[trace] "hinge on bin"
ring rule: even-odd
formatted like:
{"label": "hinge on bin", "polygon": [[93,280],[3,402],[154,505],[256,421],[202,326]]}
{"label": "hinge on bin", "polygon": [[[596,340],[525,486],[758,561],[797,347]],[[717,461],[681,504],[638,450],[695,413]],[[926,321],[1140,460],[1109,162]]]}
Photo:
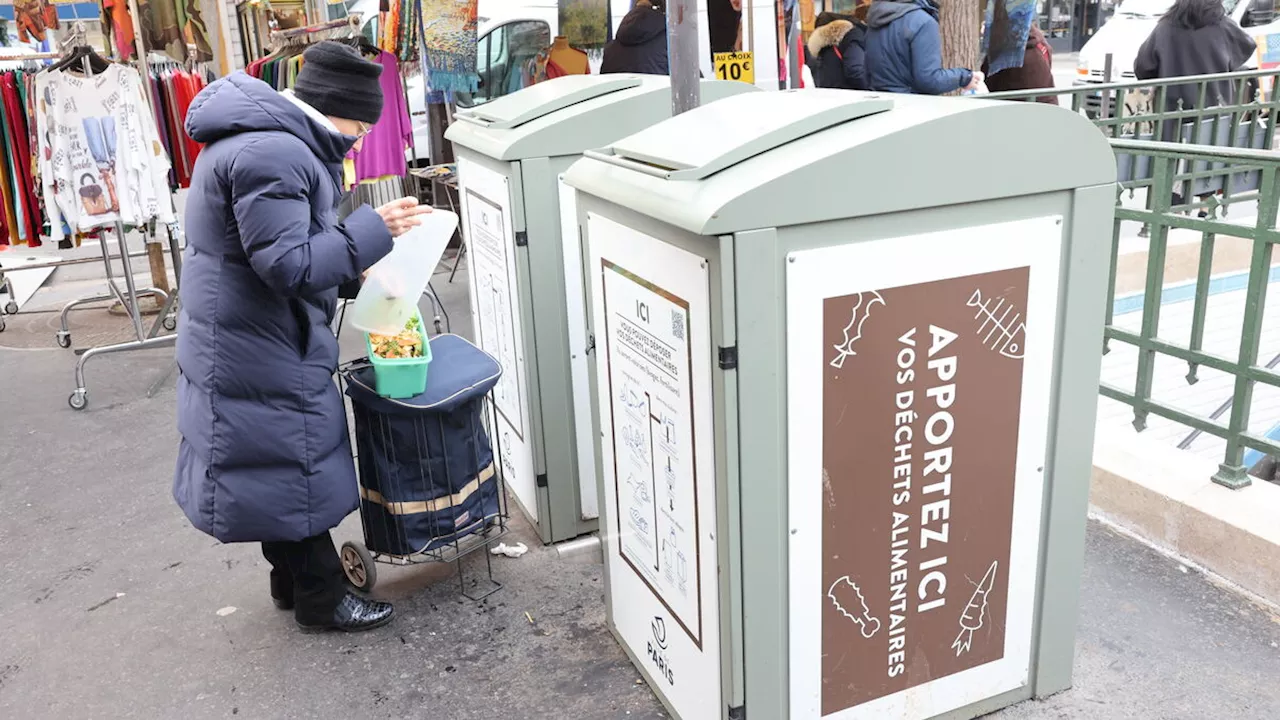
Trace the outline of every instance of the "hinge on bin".
{"label": "hinge on bin", "polygon": [[736,346],[730,346],[728,347],[720,347],[718,350],[718,360],[720,369],[725,370],[733,370],[738,368],[738,351]]}
{"label": "hinge on bin", "polygon": [[595,338],[593,333],[589,333],[587,339],[587,346],[585,350],[586,355],[594,352],[596,348],[596,343]]}
{"label": "hinge on bin", "polygon": [[746,720],[747,715],[746,714],[745,705],[740,705],[740,706],[728,708],[728,720]]}
{"label": "hinge on bin", "polygon": [[544,473],[536,476],[536,487],[548,487],[548,476]]}
{"label": "hinge on bin", "polygon": [[528,245],[528,236],[526,231],[517,231],[515,234],[515,245],[520,247],[524,247]]}

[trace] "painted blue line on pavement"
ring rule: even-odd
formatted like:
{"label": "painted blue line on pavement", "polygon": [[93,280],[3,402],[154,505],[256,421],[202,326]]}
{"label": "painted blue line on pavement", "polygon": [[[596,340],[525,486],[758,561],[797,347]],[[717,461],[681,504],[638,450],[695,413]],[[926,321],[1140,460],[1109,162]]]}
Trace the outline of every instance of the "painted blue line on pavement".
{"label": "painted blue line on pavement", "polygon": [[[1210,279],[1208,295],[1212,296],[1223,293],[1247,289],[1249,272],[1247,271]],[[1191,300],[1195,298],[1196,281],[1188,282],[1164,287],[1161,296],[1161,306]],[[1113,317],[1142,311],[1145,301],[1145,292],[1141,292],[1115,299],[1113,303]],[[1268,283],[1280,282],[1280,266],[1272,267],[1268,279]]]}

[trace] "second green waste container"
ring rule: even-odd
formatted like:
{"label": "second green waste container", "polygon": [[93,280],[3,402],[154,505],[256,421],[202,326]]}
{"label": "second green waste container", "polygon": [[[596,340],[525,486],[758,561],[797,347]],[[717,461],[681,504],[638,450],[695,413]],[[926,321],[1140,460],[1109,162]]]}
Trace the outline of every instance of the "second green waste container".
{"label": "second green waste container", "polygon": [[[564,176],[575,190],[589,292],[594,416],[599,442],[608,624],[656,693],[679,720],[961,720],[1070,685],[1106,303],[1116,170],[1108,141],[1083,116],[1041,104],[809,90],[741,95],[685,113],[584,156]],[[1045,164],[1025,160],[1048,136],[1064,151]]]}
{"label": "second green waste container", "polygon": [[[670,79],[660,76],[616,74],[597,76],[568,76],[540,83],[476,108],[460,112],[445,137],[454,143],[462,201],[462,225],[467,244],[467,269],[477,345],[498,358],[505,372],[494,393],[499,425],[494,432],[504,479],[544,542],[560,542],[597,529],[598,505],[587,400],[586,357],[589,347],[585,332],[577,232],[561,236],[561,173],[586,150],[600,147],[671,117]],[[756,90],[751,85],[722,81],[702,81],[701,94],[705,102]]]}

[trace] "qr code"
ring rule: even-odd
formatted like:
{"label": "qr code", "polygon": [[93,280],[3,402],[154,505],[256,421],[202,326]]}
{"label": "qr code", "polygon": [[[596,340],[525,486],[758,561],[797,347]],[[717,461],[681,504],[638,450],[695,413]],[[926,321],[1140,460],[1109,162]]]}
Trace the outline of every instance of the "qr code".
{"label": "qr code", "polygon": [[685,320],[684,313],[678,309],[671,310],[671,333],[673,337],[678,340],[685,340]]}

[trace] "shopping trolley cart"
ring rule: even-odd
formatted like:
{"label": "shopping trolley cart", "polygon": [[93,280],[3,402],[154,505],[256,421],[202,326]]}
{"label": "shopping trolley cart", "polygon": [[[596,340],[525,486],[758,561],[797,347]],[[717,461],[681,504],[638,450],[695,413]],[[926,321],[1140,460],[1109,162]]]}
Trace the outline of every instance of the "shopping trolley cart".
{"label": "shopping trolley cart", "polygon": [[507,533],[508,512],[500,450],[496,455],[488,433],[495,410],[489,395],[501,376],[501,365],[491,356],[457,335],[440,335],[430,339],[432,355],[426,392],[407,399],[390,399],[377,395],[372,368],[365,359],[344,365],[340,372],[353,411],[356,459],[359,476],[364,543],[345,542],[340,553],[348,580],[358,589],[368,591],[376,582],[376,564],[406,565],[455,562],[463,595],[477,601],[502,588],[494,579],[490,552],[484,552],[490,586],[482,593],[473,593],[466,583],[461,562],[465,556],[485,548]]}

